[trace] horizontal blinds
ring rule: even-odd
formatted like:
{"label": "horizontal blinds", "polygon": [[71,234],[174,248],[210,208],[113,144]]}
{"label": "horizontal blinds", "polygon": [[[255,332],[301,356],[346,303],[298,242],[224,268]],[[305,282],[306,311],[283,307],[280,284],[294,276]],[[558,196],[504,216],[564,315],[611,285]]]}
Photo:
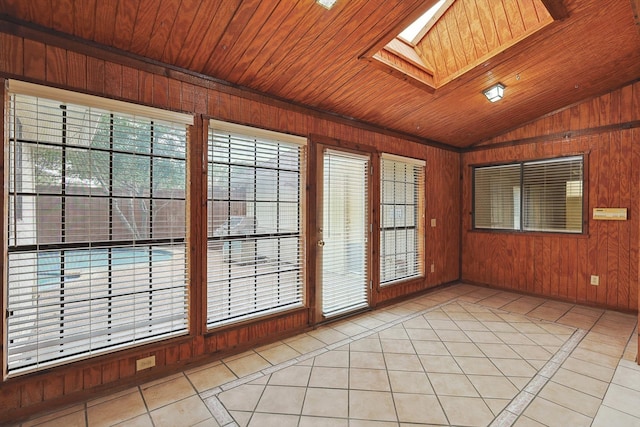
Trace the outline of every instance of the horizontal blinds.
{"label": "horizontal blinds", "polygon": [[110,111],[116,111],[122,114],[126,114],[144,117],[158,121],[164,121],[184,125],[193,125],[193,115],[175,112],[137,104],[75,92],[35,84],[16,80],[9,80],[9,91],[12,93],[54,100],[66,104],[75,104]]}
{"label": "horizontal blinds", "polygon": [[583,209],[583,156],[578,156],[567,157],[525,162],[505,165],[474,168],[474,228],[508,229],[528,231],[582,233]]}
{"label": "horizontal blinds", "polygon": [[474,168],[474,227],[480,229],[512,229],[519,230],[520,226],[520,164],[485,167]]}
{"label": "horizontal blinds", "polygon": [[294,135],[288,134],[237,124],[211,119],[209,125],[210,129],[214,129],[219,132],[247,137],[257,140],[262,140],[276,142],[292,143],[298,145],[306,145],[306,138]]}
{"label": "horizontal blinds", "polygon": [[419,210],[424,197],[424,162],[395,156],[383,155],[381,162],[381,216],[380,239],[380,281],[383,286],[397,280],[423,275],[423,264],[420,254],[420,244],[419,225],[423,215]]}
{"label": "horizontal blinds", "polygon": [[186,180],[186,126],[89,106],[22,94],[11,94],[10,105],[8,259],[7,308],[7,356],[9,372],[23,372],[187,332],[187,293],[185,200]]}
{"label": "horizontal blinds", "polygon": [[368,239],[368,179],[369,157],[332,150],[325,150],[324,155],[323,206],[323,229],[322,234],[324,242],[322,249],[322,309],[325,318],[367,306],[368,259],[367,255]]}
{"label": "horizontal blinds", "polygon": [[583,171],[583,158],[579,156],[524,163],[523,168],[523,194],[524,202],[523,229],[529,231],[549,231],[582,232],[582,214],[583,210],[582,197]]}
{"label": "horizontal blinds", "polygon": [[426,160],[418,159],[407,157],[386,153],[381,153],[381,160],[393,161],[417,167],[422,167],[426,166]]}
{"label": "horizontal blinds", "polygon": [[303,257],[301,195],[304,159],[304,146],[273,134],[235,126],[232,133],[229,127],[222,131],[215,121],[217,127],[210,129],[208,156],[209,167],[208,190],[207,322],[209,328],[303,305]]}

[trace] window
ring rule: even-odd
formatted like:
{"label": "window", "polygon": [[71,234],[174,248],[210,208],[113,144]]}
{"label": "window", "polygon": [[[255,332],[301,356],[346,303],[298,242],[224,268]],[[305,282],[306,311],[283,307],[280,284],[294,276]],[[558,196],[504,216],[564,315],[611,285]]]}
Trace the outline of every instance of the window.
{"label": "window", "polygon": [[495,229],[525,231],[581,233],[583,220],[583,156],[568,157],[504,165],[483,167],[475,167],[473,171],[474,183],[474,229]]}
{"label": "window", "polygon": [[[176,114],[174,121],[168,120],[170,113],[65,91],[10,81],[9,197],[7,310],[7,364],[9,373],[29,371],[187,332],[187,300],[185,196],[186,190],[186,127],[192,117]],[[140,114],[124,113],[118,107],[131,112],[140,109]]]}
{"label": "window", "polygon": [[423,275],[422,246],[421,242],[424,204],[424,162],[412,159],[383,154],[381,161],[381,206],[380,213],[381,217],[380,238],[380,280],[382,286],[401,279]]}
{"label": "window", "polygon": [[212,120],[209,133],[208,162],[208,249],[207,326],[212,327],[302,306],[303,300],[303,226],[301,206],[304,172],[305,139]]}

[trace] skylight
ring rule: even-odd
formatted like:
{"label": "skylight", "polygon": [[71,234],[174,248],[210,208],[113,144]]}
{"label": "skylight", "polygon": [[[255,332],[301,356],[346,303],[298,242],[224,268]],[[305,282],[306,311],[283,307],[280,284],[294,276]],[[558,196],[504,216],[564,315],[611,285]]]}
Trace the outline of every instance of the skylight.
{"label": "skylight", "polygon": [[415,21],[399,34],[399,37],[412,44],[415,42],[414,40],[421,30],[425,27],[427,23],[438,11],[444,4],[447,0],[440,0],[435,4],[422,15]]}

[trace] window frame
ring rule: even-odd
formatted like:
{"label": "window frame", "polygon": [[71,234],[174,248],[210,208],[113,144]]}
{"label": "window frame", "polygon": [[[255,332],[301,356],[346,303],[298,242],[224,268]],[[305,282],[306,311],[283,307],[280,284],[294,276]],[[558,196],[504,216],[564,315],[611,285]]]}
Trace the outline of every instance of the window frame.
{"label": "window frame", "polygon": [[[37,187],[35,171],[29,182],[33,188],[23,188],[21,180],[15,180],[13,187],[9,184],[8,175],[22,173],[22,165],[19,171],[16,162],[23,159],[14,159],[11,154],[4,158],[7,173],[4,178],[6,186],[5,196],[9,202],[14,197],[16,214],[25,209],[17,202],[25,195],[33,199],[34,207],[39,197],[55,197],[61,200],[62,216],[57,220],[62,231],[61,236],[42,236],[39,232],[25,239],[18,234],[18,229],[9,227],[9,215],[5,215],[3,239],[4,252],[8,261],[11,255],[19,257],[17,262],[18,274],[28,276],[28,280],[40,279],[40,269],[48,273],[40,261],[40,254],[47,255],[50,250],[53,257],[52,271],[56,271],[56,253],[60,263],[59,269],[60,273],[59,283],[54,280],[52,287],[58,283],[60,297],[51,296],[60,300],[61,317],[59,332],[69,345],[68,353],[54,357],[47,355],[45,345],[42,356],[39,351],[30,363],[15,364],[10,368],[11,347],[10,340],[12,334],[19,334],[20,328],[13,333],[10,318],[3,321],[3,376],[7,378],[45,370],[55,366],[79,363],[93,357],[190,335],[190,317],[189,290],[191,285],[188,260],[189,225],[187,215],[187,205],[189,190],[188,152],[190,147],[189,136],[193,123],[193,116],[70,91],[13,80],[8,80],[4,115],[7,123],[14,117],[19,124],[18,112],[13,107],[32,100],[33,104],[23,104],[35,110],[25,109],[28,114],[41,114],[39,108],[49,109],[52,115],[41,120],[35,115],[31,132],[38,132],[36,136],[26,136],[21,133],[22,124],[11,133],[11,126],[6,129],[8,152],[13,147],[22,158],[23,145],[37,147],[41,145],[62,154],[60,188],[44,192]],[[139,197],[146,202],[151,216],[156,204],[176,201],[184,207],[184,222],[176,228],[166,221],[174,221],[163,217],[158,219],[148,216],[148,236],[124,238],[111,227],[117,216],[113,211],[113,203],[124,197],[114,182],[115,171],[111,169],[115,155],[124,158],[141,158],[149,164],[147,193]],[[85,199],[87,207],[93,198],[107,201],[109,208],[107,212],[106,239],[102,230],[97,238],[90,234],[79,237],[69,233],[71,239],[67,242],[64,231],[69,223],[74,224],[74,218],[70,216],[68,224],[64,211],[67,200],[77,202]],[[73,152],[86,156],[105,155],[109,158],[108,179],[99,193],[85,192],[87,188],[93,188],[96,184],[79,178],[79,183],[65,182],[65,157]],[[103,333],[100,325],[104,316],[99,307],[89,305],[103,298],[110,305],[140,310],[138,295],[140,291],[148,296],[148,316],[147,323],[132,322],[132,315],[121,317],[129,325],[123,338],[117,338],[118,331],[125,325],[115,321]],[[73,110],[89,112],[90,120],[85,123],[83,118],[82,126],[94,126],[107,132],[107,146],[77,144],[68,136],[67,117],[68,106]],[[106,280],[110,289],[120,283],[127,287],[106,296],[92,296],[80,298],[72,292],[67,294],[66,282],[73,280],[65,275],[66,263],[75,263],[73,268],[86,270],[86,278],[81,279],[84,286],[88,286],[91,292]],[[141,139],[143,145],[148,143],[149,152],[139,151],[135,148],[113,148],[118,130],[113,118],[124,121],[120,131],[139,132],[137,126],[144,128],[149,139]],[[160,196],[155,191],[165,191],[162,187],[153,187],[153,181],[159,164],[164,162],[173,170],[181,171],[178,181],[171,181],[179,185],[170,191],[183,190],[176,195]],[[143,285],[134,291],[138,283],[115,278],[115,269],[127,261],[144,265],[143,270],[149,273],[141,276],[148,286]],[[176,248],[178,256],[172,263],[178,263],[177,276],[178,282],[174,285],[165,285],[171,276],[166,276],[166,266],[159,265],[156,270],[152,264],[164,262],[169,254],[165,251],[155,252],[159,247]],[[70,314],[74,304],[83,304],[84,320],[97,323],[95,337],[93,329],[78,333],[79,318],[67,320],[67,309]],[[9,290],[25,279],[18,276],[10,284],[10,261],[3,270],[3,309],[12,309]],[[27,228],[31,230],[38,221],[36,211],[32,209]],[[46,134],[46,128],[62,133],[50,141]],[[98,270],[104,268],[108,271],[106,279],[94,274],[94,266]],[[35,292],[39,295],[45,292],[38,283],[29,294],[21,292],[28,296]],[[166,318],[178,316],[167,329],[163,326]],[[27,268],[21,267],[23,256],[32,256],[27,260],[31,266]],[[51,341],[47,334],[59,333],[48,329],[43,332],[42,339]],[[174,289],[183,296],[180,300],[166,294],[172,293]],[[88,173],[92,176],[94,171],[90,168],[78,170],[80,175]],[[167,306],[154,304],[155,309],[150,306],[153,298],[161,304],[165,298]],[[27,317],[33,322],[48,322],[37,315],[33,318]],[[82,137],[93,143],[96,134]],[[119,248],[124,248],[132,252],[124,257]],[[55,104],[59,106],[60,116],[51,107]],[[28,354],[30,350],[20,350],[16,355]],[[27,309],[32,311],[40,306],[40,302]],[[70,126],[80,126],[76,121],[69,120]],[[69,338],[65,338],[64,326],[68,329]],[[183,166],[174,169],[175,161]],[[162,311],[170,306],[171,314]],[[166,129],[166,133],[159,133],[157,129]],[[21,311],[26,311],[21,305],[16,306]],[[25,98],[12,101],[14,96]],[[21,217],[16,216],[13,220],[20,221]],[[154,325],[160,325],[161,329],[155,329]],[[26,348],[34,345],[29,341]],[[152,319],[154,309],[157,317]],[[36,158],[30,162],[35,166]],[[127,274],[123,270],[119,275]],[[20,334],[12,338],[21,338]],[[177,150],[173,155],[170,150]]]}
{"label": "window frame", "polygon": [[[209,211],[209,205],[217,199],[210,186],[212,178],[211,171],[212,165],[216,163],[211,161],[212,143],[212,136],[216,133],[228,134],[230,139],[235,135],[250,140],[265,140],[267,144],[278,143],[299,147],[298,180],[298,229],[297,233],[298,241],[298,254],[300,262],[298,275],[299,279],[300,297],[298,301],[283,306],[251,311],[243,314],[217,320],[211,320],[209,291],[211,286],[212,278],[209,269],[209,255],[204,266],[207,272],[204,285],[205,291],[203,319],[205,331],[209,333],[244,323],[259,321],[291,311],[307,308],[307,233],[306,186],[309,155],[307,138],[299,136],[213,119],[209,119],[206,134],[206,147],[205,156],[207,167],[206,199],[207,203],[206,224],[205,231],[207,252],[209,252],[209,244],[214,241],[227,242],[231,245],[236,238],[249,239],[254,235],[256,248],[260,239],[294,237],[292,233],[272,233],[267,236],[257,232],[257,220],[254,216],[251,224],[255,232],[236,236],[231,235],[225,236],[211,237],[214,230],[210,229],[211,215]],[[231,183],[229,183],[229,200],[234,199],[231,195]],[[227,221],[231,222],[231,208],[227,215]],[[253,171],[264,169],[255,164]],[[282,170],[288,174],[292,171]],[[229,163],[230,168],[235,164]],[[255,274],[255,278],[260,276]]]}
{"label": "window frame", "polygon": [[[379,243],[378,258],[378,279],[380,288],[385,288],[395,284],[422,278],[426,276],[425,262],[426,216],[426,184],[427,174],[426,161],[405,156],[397,155],[384,152],[379,155],[379,199],[378,206],[380,214],[377,239]],[[394,230],[394,228],[384,227],[383,223],[384,217],[384,180],[383,161],[385,160],[401,163],[413,166],[417,166],[421,168],[420,178],[422,182],[415,182],[418,199],[414,201],[413,206],[415,206],[414,217],[414,221],[416,256],[414,265],[418,270],[416,274],[407,275],[399,277],[395,277],[389,280],[383,280],[383,263],[384,241],[383,234],[386,229]]]}
{"label": "window frame", "polygon": [[[588,171],[588,152],[578,152],[580,153],[566,154],[555,156],[523,160],[511,162],[505,162],[474,164],[469,165],[471,180],[471,209],[470,213],[471,221],[470,231],[490,233],[514,233],[521,234],[583,236],[588,236],[588,227],[589,221],[588,208],[589,204]],[[524,167],[529,164],[567,160],[573,158],[580,158],[582,165],[582,207],[581,230],[573,232],[565,229],[556,231],[551,229],[539,230],[529,230],[525,229],[522,209],[525,204],[523,188],[524,188]],[[520,210],[520,223],[519,228],[500,228],[476,227],[476,176],[475,171],[482,168],[508,166],[519,166]]]}

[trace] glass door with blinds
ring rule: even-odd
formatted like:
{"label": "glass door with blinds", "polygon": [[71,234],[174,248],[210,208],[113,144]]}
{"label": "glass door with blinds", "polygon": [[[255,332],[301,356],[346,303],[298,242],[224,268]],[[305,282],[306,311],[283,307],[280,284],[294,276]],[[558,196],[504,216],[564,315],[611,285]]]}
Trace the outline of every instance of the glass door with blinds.
{"label": "glass door with blinds", "polygon": [[321,218],[318,218],[318,263],[319,282],[321,289],[321,311],[325,319],[368,306],[369,224],[368,182],[370,159],[368,155],[360,155],[331,149],[322,148],[322,187],[319,193],[318,210]]}

